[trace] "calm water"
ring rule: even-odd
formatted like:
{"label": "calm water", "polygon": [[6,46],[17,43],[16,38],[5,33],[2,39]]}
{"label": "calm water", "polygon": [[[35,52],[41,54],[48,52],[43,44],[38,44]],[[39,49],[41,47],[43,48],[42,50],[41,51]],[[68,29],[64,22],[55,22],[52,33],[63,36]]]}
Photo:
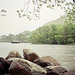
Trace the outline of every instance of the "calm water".
{"label": "calm water", "polygon": [[16,50],[22,55],[23,54],[22,50],[25,48],[30,49],[38,54],[40,57],[45,56],[51,56],[60,62],[62,66],[66,68],[68,70],[75,70],[75,46],[73,45],[51,45],[47,44],[43,45],[38,44],[40,45],[34,44],[23,44],[25,43],[18,44],[4,43],[0,43],[0,57],[6,57],[11,50]]}

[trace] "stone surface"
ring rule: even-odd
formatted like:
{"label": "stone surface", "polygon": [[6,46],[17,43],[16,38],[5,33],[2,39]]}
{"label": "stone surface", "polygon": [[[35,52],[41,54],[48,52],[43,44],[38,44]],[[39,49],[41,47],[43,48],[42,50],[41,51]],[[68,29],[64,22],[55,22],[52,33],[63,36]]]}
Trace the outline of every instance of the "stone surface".
{"label": "stone surface", "polygon": [[41,59],[47,62],[49,62],[54,66],[61,66],[61,64],[56,60],[50,56],[44,56],[46,57],[41,57]]}
{"label": "stone surface", "polygon": [[68,71],[64,68],[63,68],[59,62],[50,56],[43,57],[39,58],[39,57],[36,53],[29,50],[29,49],[25,49],[24,48],[23,53],[25,59],[22,58],[20,54],[16,51],[11,51],[6,58],[5,60],[3,57],[0,57],[0,75],[75,75],[75,70],[71,71]]}
{"label": "stone surface", "polygon": [[60,66],[47,66],[46,68],[48,73],[49,73],[53,72],[58,74],[58,75],[66,73],[68,71],[66,69]]}
{"label": "stone surface", "polygon": [[13,57],[22,58],[20,54],[18,54],[20,53],[14,50],[10,52],[9,51],[8,57],[7,55],[6,59]]}
{"label": "stone surface", "polygon": [[10,58],[8,59],[12,60],[12,62],[10,66],[9,71],[10,75],[46,75],[47,73],[46,69],[45,69],[38,65],[27,60],[20,58]]}
{"label": "stone surface", "polygon": [[34,62],[34,60],[39,58],[39,56],[34,52],[28,49],[23,49],[23,54],[24,58],[30,61]]}
{"label": "stone surface", "polygon": [[7,72],[9,67],[8,63],[7,62],[4,58],[0,57],[0,72]]}
{"label": "stone surface", "polygon": [[10,74],[8,75],[31,75],[30,72],[26,71],[26,70],[23,65],[22,67],[17,61],[13,61],[10,66],[9,71]]}
{"label": "stone surface", "polygon": [[47,72],[47,75],[60,75],[55,72]]}
{"label": "stone surface", "polygon": [[0,73],[0,75],[9,75],[5,73],[4,73]]}
{"label": "stone surface", "polygon": [[51,63],[49,62],[47,62],[39,58],[39,59],[34,60],[34,64],[35,63],[41,66],[42,67],[51,66]]}
{"label": "stone surface", "polygon": [[66,75],[75,75],[75,70],[71,71],[69,71],[63,74]]}

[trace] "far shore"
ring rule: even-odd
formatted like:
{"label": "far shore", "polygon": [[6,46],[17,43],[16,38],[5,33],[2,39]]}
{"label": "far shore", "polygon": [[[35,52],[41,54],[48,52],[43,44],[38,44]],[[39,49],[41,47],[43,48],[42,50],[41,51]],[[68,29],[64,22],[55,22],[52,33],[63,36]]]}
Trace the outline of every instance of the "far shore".
{"label": "far shore", "polygon": [[[74,45],[75,47],[75,43],[71,43],[73,44],[43,44],[46,45]],[[20,44],[21,43],[22,45],[22,43],[29,44],[33,44],[31,43],[20,42],[20,43],[13,43],[15,44]],[[9,43],[14,44],[10,42],[0,42],[1,43]],[[35,44],[38,45],[44,45],[42,44],[38,43],[40,44]]]}

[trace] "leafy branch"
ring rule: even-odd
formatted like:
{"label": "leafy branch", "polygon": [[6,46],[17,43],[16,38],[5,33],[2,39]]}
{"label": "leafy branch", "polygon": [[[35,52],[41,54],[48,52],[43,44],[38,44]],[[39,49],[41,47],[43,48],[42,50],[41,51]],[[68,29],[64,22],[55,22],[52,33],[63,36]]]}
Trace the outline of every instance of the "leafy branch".
{"label": "leafy branch", "polygon": [[69,19],[69,21],[73,21],[74,23],[75,19],[74,21],[75,15],[74,16],[75,12],[75,2],[74,4],[75,0],[73,2],[69,2],[69,3],[65,0],[27,0],[27,2],[25,2],[24,7],[23,9],[19,10],[17,10],[17,12],[20,18],[22,17],[26,17],[30,20],[35,19],[39,19],[40,17],[40,11],[44,4],[45,5],[47,6],[45,7],[52,9],[57,6],[60,7],[62,8],[60,9],[64,9],[66,14],[67,14],[67,15]]}

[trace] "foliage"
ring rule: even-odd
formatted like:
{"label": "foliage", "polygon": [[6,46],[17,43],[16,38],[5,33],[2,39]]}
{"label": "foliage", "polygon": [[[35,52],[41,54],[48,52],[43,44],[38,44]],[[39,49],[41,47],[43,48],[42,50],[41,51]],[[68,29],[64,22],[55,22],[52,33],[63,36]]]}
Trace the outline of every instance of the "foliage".
{"label": "foliage", "polygon": [[10,42],[15,41],[13,42],[18,41],[25,43],[29,42],[29,39],[28,39],[31,34],[31,32],[27,31],[25,31],[19,34],[14,35],[12,34],[7,35],[9,36],[3,35],[1,36],[0,41],[1,42]]}
{"label": "foliage", "polygon": [[30,40],[32,43],[36,43],[37,45],[37,43],[46,44],[65,44],[74,43],[75,41],[75,24],[69,24],[65,25],[57,25],[45,26],[41,27],[34,31],[33,30],[31,37],[30,35]]}
{"label": "foliage", "polygon": [[75,24],[67,24],[69,25],[65,25],[64,28],[63,36],[64,38],[63,39],[65,44],[68,43],[75,42]]}
{"label": "foliage", "polygon": [[61,7],[61,9],[64,9],[66,14],[67,14],[69,22],[72,22],[70,23],[75,22],[74,17],[75,19],[75,3],[73,1],[69,2],[68,0],[27,0],[25,3],[24,8],[20,10],[17,10],[17,12],[20,18],[22,17],[26,17],[30,20],[33,19],[39,19],[40,17],[40,12],[41,8],[45,5],[47,8],[54,9],[52,8],[59,6],[57,7]]}
{"label": "foliage", "polygon": [[68,25],[68,23],[64,25],[51,25],[43,26],[32,32],[26,31],[25,31],[21,33],[16,35],[10,34],[8,36],[4,35],[3,34],[0,38],[0,42],[4,42],[19,41],[25,43],[29,43],[30,42],[34,44],[66,44],[75,43],[75,24],[73,24],[69,23]]}
{"label": "foliage", "polygon": [[65,20],[69,23],[75,23],[75,3],[69,2],[70,3],[66,3],[66,7],[64,7],[65,11],[65,12],[67,15],[68,19]]}

